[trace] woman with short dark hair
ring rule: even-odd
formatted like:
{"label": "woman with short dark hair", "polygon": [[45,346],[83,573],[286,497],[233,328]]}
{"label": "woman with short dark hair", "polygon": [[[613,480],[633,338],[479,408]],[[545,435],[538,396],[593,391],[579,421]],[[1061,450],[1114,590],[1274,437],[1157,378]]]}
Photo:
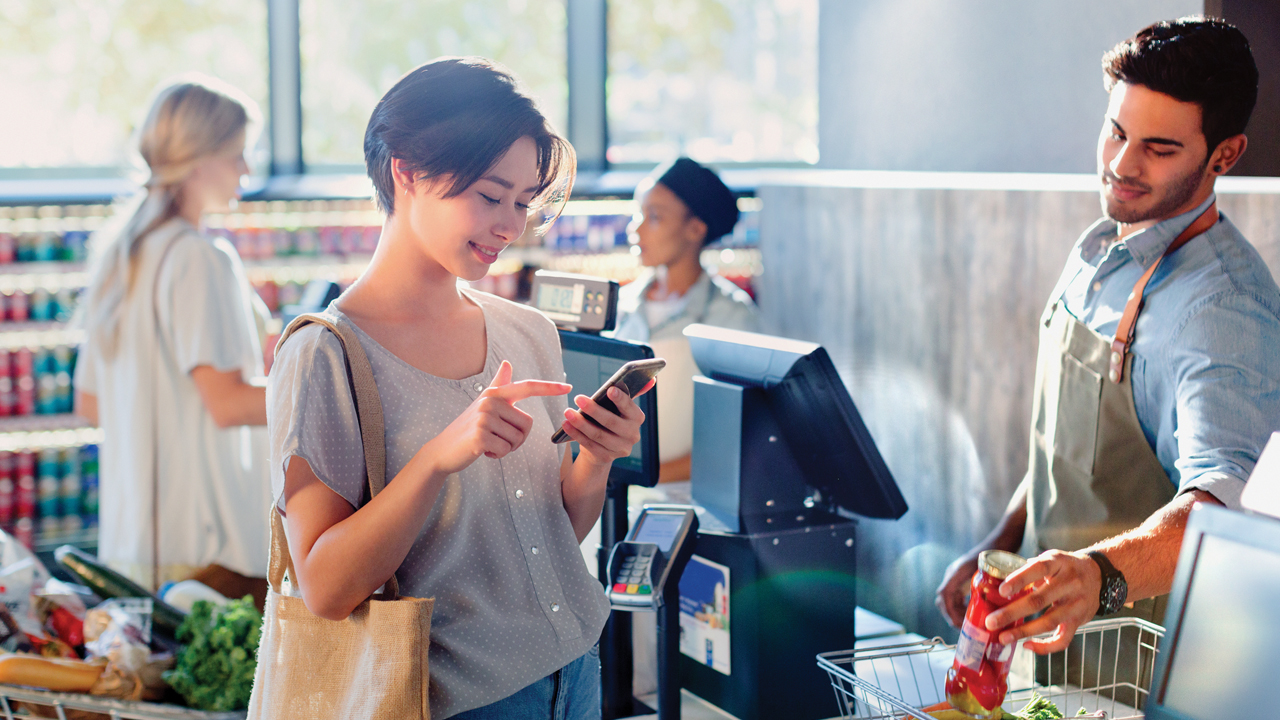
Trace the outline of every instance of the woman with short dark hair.
{"label": "woman with short dark hair", "polygon": [[[482,279],[501,251],[523,233],[530,209],[563,197],[572,178],[573,149],[555,133],[511,75],[482,59],[445,59],[409,71],[382,99],[372,114],[365,140],[366,163],[386,219],[375,256],[361,278],[329,308],[339,323],[353,329],[369,359],[383,405],[388,483],[375,498],[366,501],[363,446],[340,340],[316,324],[304,327],[282,345],[271,375],[268,401],[273,483],[303,601],[318,616],[340,620],[395,574],[402,595],[435,598],[430,650],[430,705],[433,718],[599,718],[599,657],[593,650],[610,609],[601,587],[587,570],[578,546],[601,513],[609,467],[636,443],[644,415],[625,393],[610,394],[622,413],[615,416],[581,395],[568,410],[559,338],[553,324],[536,310],[463,287],[458,281]],[[561,423],[581,449],[576,460],[549,440]]]}

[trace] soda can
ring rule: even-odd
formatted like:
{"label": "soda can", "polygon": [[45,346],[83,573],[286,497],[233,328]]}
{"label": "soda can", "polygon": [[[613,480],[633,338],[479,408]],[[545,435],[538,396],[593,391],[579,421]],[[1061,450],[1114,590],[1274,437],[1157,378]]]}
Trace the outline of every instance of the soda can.
{"label": "soda can", "polygon": [[99,480],[98,449],[97,445],[87,445],[80,449],[79,457],[81,462],[81,510],[85,527],[96,527],[98,523],[99,501]]}
{"label": "soda can", "polygon": [[60,516],[53,516],[51,517],[40,517],[36,527],[35,539],[45,541],[57,538],[61,534],[62,522]]}
{"label": "soda can", "polygon": [[50,517],[61,517],[61,463],[60,452],[55,449],[40,450],[38,465],[37,492],[38,515],[43,518]]}
{"label": "soda can", "polygon": [[74,516],[78,519],[82,512],[82,485],[81,464],[78,449],[72,448],[64,451],[61,464],[62,474],[60,485],[60,513],[63,518]]}
{"label": "soda can", "polygon": [[12,374],[15,390],[14,415],[29,415],[34,413],[36,408],[36,390],[34,368],[34,356],[30,349],[22,348],[13,353],[13,366]]}
{"label": "soda can", "polygon": [[15,262],[16,258],[16,237],[10,233],[0,233],[0,264],[7,264]]}
{"label": "soda can", "polygon": [[33,260],[40,262],[52,262],[60,259],[61,245],[61,238],[57,233],[51,232],[40,232],[35,235],[33,255]]}
{"label": "soda can", "polygon": [[87,249],[88,233],[80,230],[67,231],[63,236],[62,259],[71,262],[84,262],[87,258]]}
{"label": "soda can", "polygon": [[64,322],[70,320],[75,311],[76,303],[76,293],[72,288],[64,287],[57,291],[54,298],[54,303],[56,307],[56,320]]}
{"label": "soda can", "polygon": [[14,517],[15,505],[14,460],[13,453],[6,451],[0,451],[0,525],[7,529],[11,528]]}
{"label": "soda can", "polygon": [[37,287],[31,294],[29,300],[29,319],[33,321],[51,321],[54,317],[54,310],[50,293],[45,288]]}
{"label": "soda can", "polygon": [[52,353],[46,349],[40,349],[35,356],[36,413],[41,414],[53,414],[58,411],[57,380],[54,370]]}
{"label": "soda can", "polygon": [[6,298],[7,311],[6,316],[8,320],[16,322],[24,322],[29,320],[29,299],[26,293],[21,290],[16,290]]}
{"label": "soda can", "polygon": [[29,452],[22,452],[17,454],[15,466],[15,515],[18,519],[35,517],[37,508],[37,489],[35,472],[36,466],[36,454]]}
{"label": "soda can", "polygon": [[0,350],[0,417],[12,415],[15,413],[15,406],[16,402],[14,385],[13,381],[11,352],[7,350]]}
{"label": "soda can", "polygon": [[78,534],[83,531],[84,525],[82,517],[78,515],[68,515],[61,518],[61,533],[65,536],[70,536]]}
{"label": "soda can", "polygon": [[31,262],[35,260],[36,251],[35,253],[36,240],[35,233],[27,232],[23,232],[18,235],[16,239],[15,260],[18,262]]}
{"label": "soda can", "polygon": [[34,536],[35,524],[33,519],[28,517],[21,517],[16,520],[14,530],[14,537],[23,545],[30,549],[34,548]]}

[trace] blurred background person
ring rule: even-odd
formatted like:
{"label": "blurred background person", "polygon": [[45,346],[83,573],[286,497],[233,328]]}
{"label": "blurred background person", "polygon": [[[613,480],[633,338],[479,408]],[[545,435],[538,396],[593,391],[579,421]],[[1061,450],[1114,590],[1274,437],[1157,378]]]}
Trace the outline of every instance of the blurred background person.
{"label": "blurred background person", "polygon": [[649,343],[657,356],[667,360],[658,397],[659,427],[660,481],[689,480],[692,443],[693,377],[697,371],[682,330],[690,324],[697,323],[758,332],[757,308],[748,293],[734,283],[705,270],[700,260],[703,248],[731,232],[740,217],[735,196],[715,172],[684,156],[659,167],[638,185],[635,196],[640,209],[630,230],[632,244],[638,246],[644,273],[620,290],[616,338]]}
{"label": "blurred background person", "polygon": [[241,177],[246,174],[245,143],[260,120],[258,107],[238,90],[211,78],[191,77],[159,89],[138,135],[138,150],[151,174],[141,190],[93,240],[90,284],[76,322],[87,332],[75,373],[76,413],[102,427],[99,557],[147,587],[193,577],[233,598],[252,592],[260,602],[264,595],[268,540],[266,520],[270,497],[265,464],[265,434],[252,427],[266,425],[263,344],[266,310],[247,280],[241,260],[231,243],[201,232],[204,213],[228,210],[239,196]]}

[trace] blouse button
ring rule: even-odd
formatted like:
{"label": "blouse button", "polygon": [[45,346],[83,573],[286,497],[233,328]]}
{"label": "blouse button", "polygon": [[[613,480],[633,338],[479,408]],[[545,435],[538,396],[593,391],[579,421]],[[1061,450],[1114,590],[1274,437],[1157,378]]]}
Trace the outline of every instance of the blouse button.
{"label": "blouse button", "polygon": [[1102,288],[1102,283],[1099,281],[1095,281],[1092,287],[1095,292],[1100,291]]}
{"label": "blouse button", "polygon": [[515,491],[515,495],[517,499],[523,498],[524,494],[524,491],[519,489]]}
{"label": "blouse button", "polygon": [[474,386],[475,391],[477,392],[481,392],[485,389],[484,385],[480,383],[476,383]]}
{"label": "blouse button", "polygon": [[531,549],[532,554],[537,555],[539,552],[538,548],[534,545]]}
{"label": "blouse button", "polygon": [[557,603],[553,603],[551,606],[552,611],[555,612],[559,612],[561,606]]}

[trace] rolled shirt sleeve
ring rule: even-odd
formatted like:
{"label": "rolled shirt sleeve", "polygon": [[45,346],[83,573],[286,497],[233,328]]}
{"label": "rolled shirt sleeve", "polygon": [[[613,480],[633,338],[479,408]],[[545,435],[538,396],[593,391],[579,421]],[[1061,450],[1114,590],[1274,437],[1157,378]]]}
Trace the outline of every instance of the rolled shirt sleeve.
{"label": "rolled shirt sleeve", "polygon": [[1189,311],[1170,344],[1167,371],[1174,380],[1176,391],[1174,414],[1175,467],[1180,494],[1198,489],[1209,493],[1229,508],[1237,508],[1247,479],[1270,434],[1280,428],[1280,352],[1274,343],[1280,336],[1280,321],[1271,310],[1247,293],[1230,291],[1205,298]]}
{"label": "rolled shirt sleeve", "polygon": [[197,239],[192,241],[179,241],[172,250],[165,271],[171,299],[174,353],[180,369],[187,374],[197,366],[210,366],[221,372],[241,369],[255,351],[252,345],[253,336],[244,330],[249,311],[238,289],[234,260],[212,243]]}

